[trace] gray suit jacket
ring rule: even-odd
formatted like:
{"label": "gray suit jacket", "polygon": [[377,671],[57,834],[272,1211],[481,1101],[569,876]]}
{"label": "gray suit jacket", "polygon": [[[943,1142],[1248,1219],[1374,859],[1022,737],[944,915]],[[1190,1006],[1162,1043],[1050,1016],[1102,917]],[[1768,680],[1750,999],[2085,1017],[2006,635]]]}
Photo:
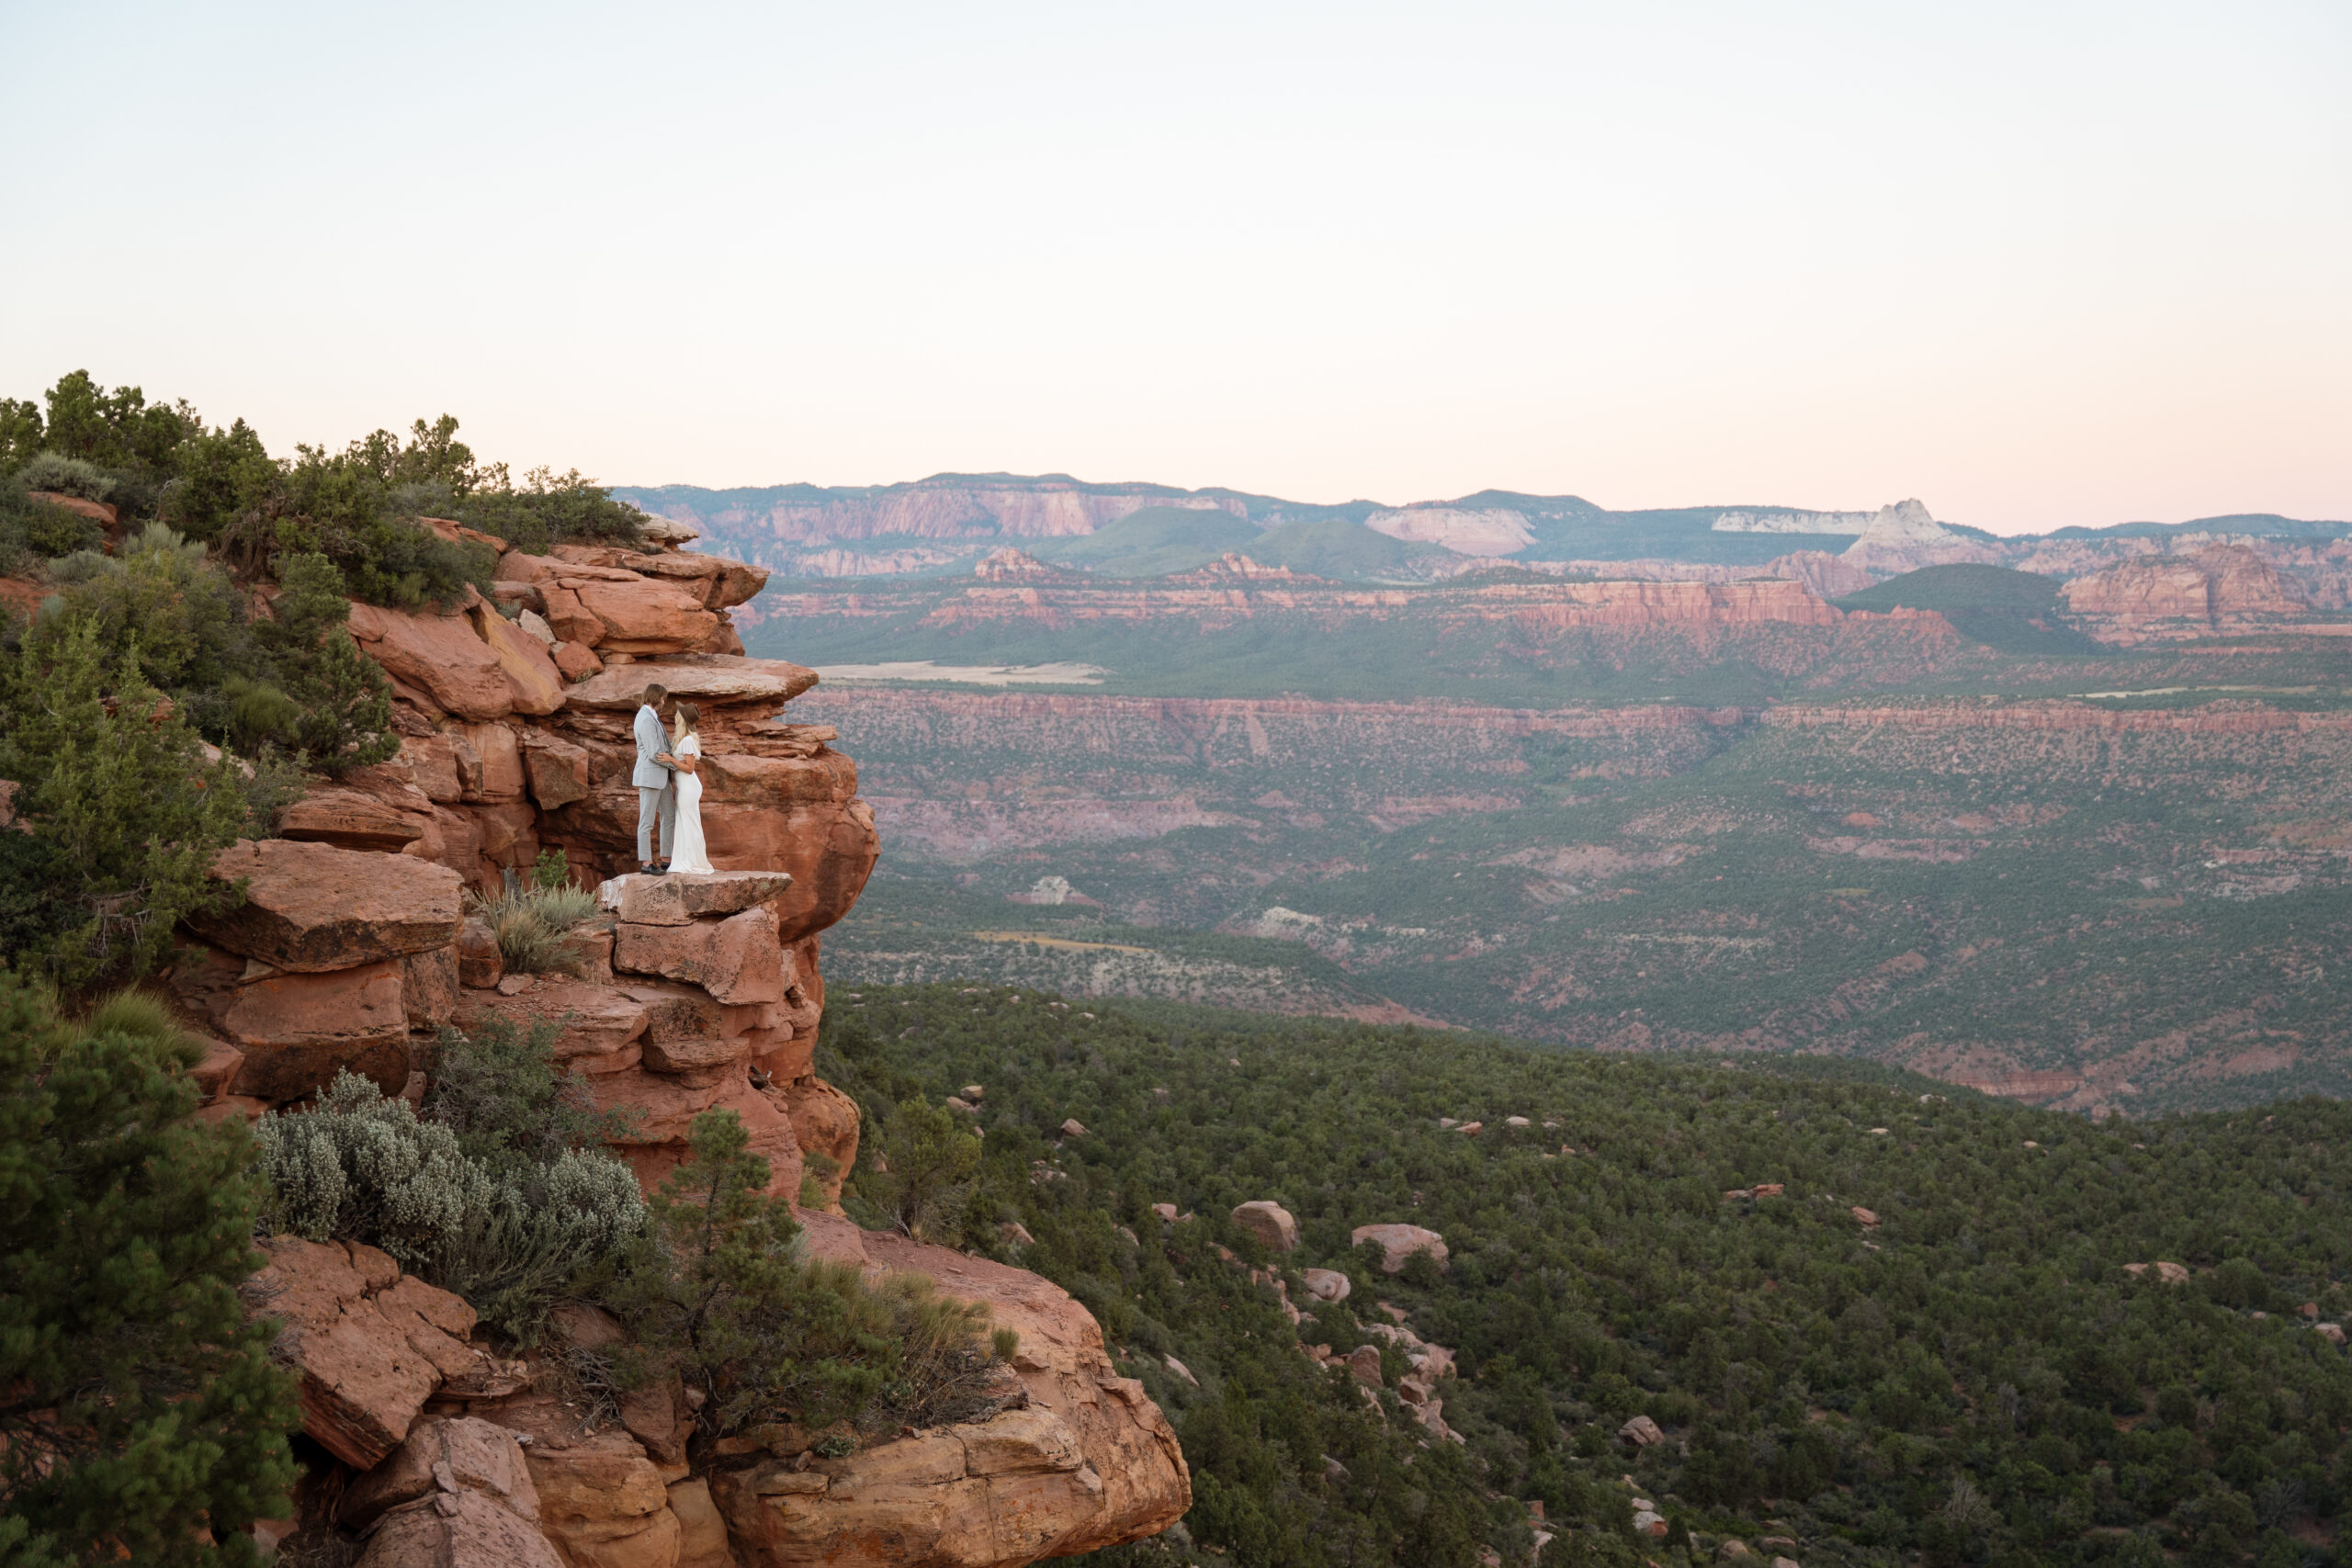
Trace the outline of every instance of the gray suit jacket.
{"label": "gray suit jacket", "polygon": [[633,732],[638,753],[632,774],[633,785],[641,788],[660,789],[668,787],[672,782],[672,771],[667,765],[653,761],[655,755],[670,750],[669,736],[655,709],[647,705],[638,710],[633,722]]}

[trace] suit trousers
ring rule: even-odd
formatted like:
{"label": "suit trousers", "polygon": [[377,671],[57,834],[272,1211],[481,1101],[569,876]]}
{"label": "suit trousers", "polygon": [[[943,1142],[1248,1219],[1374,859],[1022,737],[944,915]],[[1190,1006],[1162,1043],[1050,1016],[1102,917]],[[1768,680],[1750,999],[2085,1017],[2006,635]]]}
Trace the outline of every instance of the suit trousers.
{"label": "suit trousers", "polygon": [[655,829],[657,822],[660,829],[660,845],[665,858],[673,846],[676,829],[676,794],[674,788],[666,785],[657,789],[639,786],[639,807],[637,832],[637,855],[640,865],[654,861]]}

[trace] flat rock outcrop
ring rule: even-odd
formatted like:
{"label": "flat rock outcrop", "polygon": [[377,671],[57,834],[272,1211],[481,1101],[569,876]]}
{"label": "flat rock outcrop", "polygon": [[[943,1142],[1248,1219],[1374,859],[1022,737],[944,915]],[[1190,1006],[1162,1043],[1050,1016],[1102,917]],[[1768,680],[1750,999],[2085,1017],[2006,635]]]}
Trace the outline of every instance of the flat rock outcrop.
{"label": "flat rock outcrop", "polygon": [[210,872],[215,880],[244,883],[244,900],[232,908],[191,921],[198,931],[221,947],[287,972],[322,973],[446,946],[456,939],[461,882],[449,869],[415,859],[342,850],[330,844],[277,840],[240,840],[220,853]]}
{"label": "flat rock outcrop", "polygon": [[855,1262],[870,1272],[917,1272],[932,1276],[947,1296],[988,1303],[994,1323],[1022,1336],[1013,1364],[1022,1384],[1022,1403],[990,1418],[900,1438],[836,1461],[765,1458],[712,1475],[711,1495],[730,1526],[745,1568],[808,1564],[934,1564],[941,1568],[1009,1568],[1044,1557],[1076,1554],[1159,1532],[1190,1507],[1189,1474],[1172,1430],[1136,1382],[1116,1376],[1092,1316],[1058,1288],[1023,1271],[901,1238],[861,1231],[846,1221],[804,1212],[811,1250],[818,1256]]}

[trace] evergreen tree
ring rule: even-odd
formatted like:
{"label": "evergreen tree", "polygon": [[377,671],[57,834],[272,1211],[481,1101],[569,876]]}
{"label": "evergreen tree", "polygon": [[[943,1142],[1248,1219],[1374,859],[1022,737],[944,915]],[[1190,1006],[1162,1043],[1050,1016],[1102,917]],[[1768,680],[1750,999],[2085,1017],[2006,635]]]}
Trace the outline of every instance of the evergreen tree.
{"label": "evergreen tree", "polygon": [[54,903],[56,930],[17,959],[41,966],[68,987],[81,987],[110,975],[141,973],[166,953],[177,920],[235,897],[208,875],[214,856],[240,831],[245,806],[226,761],[208,762],[197,735],[141,673],[136,637],[130,637],[111,671],[102,658],[96,624],[78,621],[0,668],[0,776],[16,780],[15,811],[48,846],[37,868],[10,856],[0,871],[44,876],[41,887],[0,889],[0,908],[23,901],[20,895]]}
{"label": "evergreen tree", "polygon": [[380,669],[358,651],[346,631],[349,609],[342,573],[324,554],[297,553],[281,557],[277,567],[281,591],[274,604],[277,620],[255,628],[257,637],[275,652],[284,693],[298,711],[291,732],[292,746],[311,766],[331,774],[384,761],[398,751],[398,739],[391,733],[390,682]]}
{"label": "evergreen tree", "polygon": [[285,1517],[292,1469],[286,1436],[300,1423],[291,1379],[268,1359],[269,1324],[247,1322],[235,1288],[263,1259],[250,1245],[257,1196],[243,1126],[195,1122],[184,1046],[110,1027],[85,1034],[60,1028],[31,987],[0,971],[0,1562],[15,1568],[123,1561],[164,1565],[259,1561],[247,1531],[255,1518]]}

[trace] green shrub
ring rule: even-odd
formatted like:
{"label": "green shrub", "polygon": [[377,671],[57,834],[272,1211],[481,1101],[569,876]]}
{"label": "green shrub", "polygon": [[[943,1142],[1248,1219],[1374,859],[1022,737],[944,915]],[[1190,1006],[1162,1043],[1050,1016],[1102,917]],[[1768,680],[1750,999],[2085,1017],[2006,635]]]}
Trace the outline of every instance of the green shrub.
{"label": "green shrub", "polygon": [[910,1098],[899,1100],[880,1131],[881,1165],[871,1166],[859,1181],[859,1201],[863,1213],[881,1225],[920,1240],[957,1239],[939,1234],[973,1195],[983,1145],[967,1118],[921,1099]]}
{"label": "green shrub", "polygon": [[90,1036],[115,1034],[146,1043],[161,1061],[191,1065],[201,1056],[202,1043],[185,1027],[164,999],[149,992],[124,988],[107,995],[82,1018],[78,1028]]}
{"label": "green shrub", "polygon": [[189,1121],[196,1100],[177,1042],[158,1044],[154,1016],[139,1001],[116,998],[77,1029],[62,1028],[30,987],[0,971],[0,1562],[23,1565],[123,1561],[154,1564],[257,1563],[248,1529],[254,1519],[284,1517],[293,1472],[287,1435],[301,1424],[291,1377],[271,1362],[267,1321],[248,1322],[235,1289],[264,1259],[250,1245],[258,1188],[246,1171],[250,1138],[242,1126]]}
{"label": "green shrub", "polygon": [[573,469],[560,477],[542,467],[528,472],[523,489],[504,486],[503,469],[499,471],[500,484],[475,491],[456,503],[453,516],[477,530],[503,538],[519,549],[543,555],[554,543],[571,541],[609,544],[635,548],[642,545],[640,511],[611,499],[608,491]]}
{"label": "green shrub", "polygon": [[535,1339],[548,1308],[584,1276],[601,1269],[644,1227],[646,1212],[634,1175],[626,1165],[602,1152],[562,1147],[543,1164],[517,1158],[498,1164],[469,1155],[459,1131],[441,1122],[419,1119],[405,1100],[387,1099],[374,1083],[343,1072],[311,1110],[266,1115],[255,1126],[257,1167],[271,1190],[265,1220],[279,1230],[318,1241],[338,1236],[379,1247],[422,1278],[465,1297],[485,1322],[526,1344]]}
{"label": "green shrub", "polygon": [[229,427],[194,434],[175,455],[178,476],[160,498],[164,518],[190,536],[209,544],[221,537],[239,516],[264,504],[280,478],[279,467],[268,455],[257,434],[240,418]]}
{"label": "green shrub", "polygon": [[255,638],[270,654],[291,718],[271,738],[287,746],[309,766],[332,774],[385,761],[399,751],[398,737],[391,732],[391,682],[378,664],[359,652],[347,631],[349,606],[341,572],[323,555],[289,554],[279,561],[280,592],[273,604],[276,619],[255,628]]}
{"label": "green shrub", "polygon": [[569,934],[577,925],[596,916],[600,909],[593,892],[566,886],[551,887],[536,885],[486,902],[480,911],[495,934],[506,966],[510,971],[580,973],[581,957],[569,942]]}
{"label": "green shrub", "polygon": [[605,1297],[638,1336],[621,1369],[633,1381],[673,1372],[707,1395],[700,1419],[721,1434],[764,1422],[789,1421],[817,1430],[847,1421],[867,1435],[970,1418],[995,1407],[989,1392],[996,1364],[982,1338],[987,1309],[941,1297],[927,1276],[893,1276],[868,1287],[855,1266],[807,1259],[788,1201],[766,1197],[771,1167],[755,1154],[735,1111],[717,1109],[697,1116],[691,1132],[694,1157],[673,1173],[650,1201],[652,1222]]}
{"label": "green shrub", "polygon": [[424,1118],[454,1133],[461,1153],[500,1174],[551,1164],[563,1152],[586,1148],[626,1134],[634,1113],[598,1111],[584,1078],[563,1069],[550,1049],[558,1025],[545,1021],[522,1032],[503,1020],[494,1020],[471,1034],[445,1029],[433,1055],[430,1087],[423,1106]]}
{"label": "green shrub", "polygon": [[227,573],[207,558],[204,548],[163,525],[153,523],[128,540],[118,556],[77,555],[60,562],[51,574],[65,583],[54,612],[43,615],[27,637],[28,649],[41,649],[78,622],[93,624],[106,656],[113,660],[135,646],[142,677],[164,693],[209,692],[220,687],[232,672],[254,661],[238,590]]}
{"label": "green shrub", "polygon": [[55,906],[45,934],[15,955],[70,987],[143,972],[170,949],[173,929],[183,917],[231,902],[237,895],[209,878],[210,863],[243,826],[246,807],[232,766],[206,761],[197,735],[142,675],[135,635],[110,670],[103,658],[94,620],[61,622],[54,635],[0,663],[0,775],[18,782],[14,809],[47,848],[34,854],[0,857],[0,873],[43,881],[0,888],[0,914],[45,897]]}
{"label": "green shrub", "polygon": [[17,476],[0,478],[0,571],[20,572],[33,558],[51,560],[85,550],[96,552],[102,546],[105,535],[99,524],[64,507],[34,498]]}
{"label": "green shrub", "polygon": [[115,479],[91,463],[46,450],[18,469],[16,478],[28,491],[53,492],[96,502],[108,502],[117,488]]}

